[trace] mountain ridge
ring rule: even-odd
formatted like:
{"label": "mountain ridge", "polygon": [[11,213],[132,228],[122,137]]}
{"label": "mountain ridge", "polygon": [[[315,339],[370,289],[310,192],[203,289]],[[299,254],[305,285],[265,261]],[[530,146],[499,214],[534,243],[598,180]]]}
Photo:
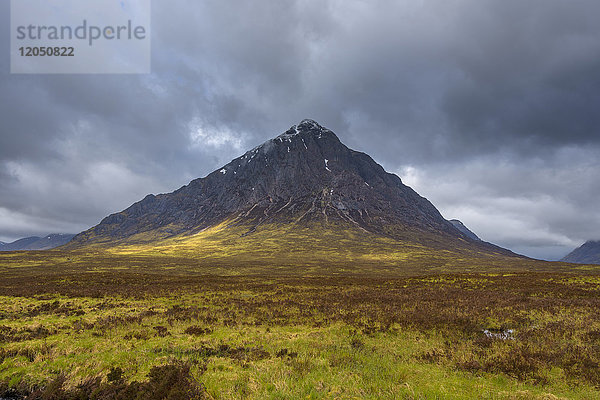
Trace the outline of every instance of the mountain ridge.
{"label": "mountain ridge", "polygon": [[477,241],[481,241],[481,239],[473,232],[463,224],[460,220],[456,219],[450,219],[449,222],[453,224],[457,229],[470,238]]}
{"label": "mountain ridge", "polygon": [[19,251],[42,250],[49,250],[67,244],[76,234],[72,234],[52,233],[54,234],[49,234],[43,237],[34,236],[22,238],[9,243],[0,242],[0,251]]}
{"label": "mountain ridge", "polygon": [[600,264],[600,241],[593,240],[589,240],[579,247],[575,249],[570,253],[560,260],[566,262],[582,264]]}

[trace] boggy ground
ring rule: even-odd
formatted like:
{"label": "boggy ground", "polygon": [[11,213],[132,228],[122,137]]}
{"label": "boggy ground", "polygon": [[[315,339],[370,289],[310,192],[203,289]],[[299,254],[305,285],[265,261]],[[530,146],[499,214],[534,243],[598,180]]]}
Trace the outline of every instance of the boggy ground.
{"label": "boggy ground", "polygon": [[184,260],[150,263],[149,259],[107,260],[105,265],[87,263],[68,253],[52,253],[55,260],[44,265],[42,253],[3,255],[0,273],[0,397],[47,399],[162,399],[212,398],[217,399],[300,399],[402,398],[411,399],[553,399],[557,398],[600,399],[600,277],[592,267],[569,273],[566,265],[553,266],[554,272],[530,271],[414,274],[368,266],[363,269],[354,266],[345,272],[337,267],[328,272],[325,266],[307,276],[302,268],[279,270],[275,267],[230,269],[225,275],[223,267],[184,264]]}

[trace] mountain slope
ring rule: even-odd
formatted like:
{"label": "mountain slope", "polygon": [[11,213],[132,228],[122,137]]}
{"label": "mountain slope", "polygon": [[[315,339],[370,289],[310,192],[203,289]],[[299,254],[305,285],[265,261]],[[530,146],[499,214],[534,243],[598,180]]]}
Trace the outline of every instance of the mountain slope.
{"label": "mountain slope", "polygon": [[346,148],[332,131],[311,120],[305,120],[282,134],[247,152],[204,178],[194,180],[187,185],[169,194],[149,195],[122,212],[110,215],[98,225],[76,236],[69,246],[73,248],[90,245],[138,245],[153,244],[176,237],[189,238],[206,230],[225,229],[230,234],[235,231],[235,237],[251,239],[259,231],[275,238],[308,228],[322,230],[322,236],[335,231],[355,231],[404,243],[411,243],[443,249],[469,248],[473,250],[513,255],[509,251],[473,240],[446,221],[432,204],[403,183],[396,175],[388,173],[368,155]]}
{"label": "mountain slope", "polygon": [[477,241],[481,241],[481,239],[474,233],[465,226],[461,221],[456,219],[449,220],[449,222],[461,232],[473,240]]}
{"label": "mountain slope", "polygon": [[34,250],[46,250],[58,247],[66,244],[76,235],[70,234],[50,234],[44,237],[38,237],[36,236],[19,239],[11,243],[0,243],[0,251],[11,251]]}
{"label": "mountain slope", "polygon": [[600,264],[600,241],[588,241],[581,246],[574,250],[562,259],[561,261],[573,263],[588,264]]}

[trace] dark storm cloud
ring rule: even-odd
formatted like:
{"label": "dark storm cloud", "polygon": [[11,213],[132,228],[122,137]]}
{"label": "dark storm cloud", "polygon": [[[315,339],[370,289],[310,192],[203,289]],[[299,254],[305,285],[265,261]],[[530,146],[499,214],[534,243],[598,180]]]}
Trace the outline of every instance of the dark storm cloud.
{"label": "dark storm cloud", "polygon": [[[0,240],[55,230],[81,230],[151,192],[170,191],[209,171],[308,116],[333,129],[348,146],[367,152],[391,171],[397,171],[450,217],[459,217],[484,238],[537,255],[556,254],[600,231],[600,215],[594,201],[598,196],[600,99],[600,4],[596,1],[531,0],[482,1],[278,1],[268,2],[179,0],[153,3],[152,28],[152,75],[8,75],[8,59],[1,59],[0,96]],[[8,55],[8,23],[2,25],[1,50]],[[0,4],[5,21],[9,15],[7,1]]]}

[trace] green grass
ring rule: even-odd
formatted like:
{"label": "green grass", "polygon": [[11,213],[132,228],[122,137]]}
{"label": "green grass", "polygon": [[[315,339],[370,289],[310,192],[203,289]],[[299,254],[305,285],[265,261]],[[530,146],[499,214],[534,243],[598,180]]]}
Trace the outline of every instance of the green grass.
{"label": "green grass", "polygon": [[[120,250],[109,252],[51,252],[11,253],[0,256],[0,383],[25,391],[58,386],[67,393],[96,377],[106,390],[122,387],[107,378],[116,367],[123,371],[124,386],[143,381],[153,385],[152,369],[159,366],[186,366],[193,382],[207,398],[224,399],[336,399],[398,399],[553,399],[557,398],[600,399],[600,276],[595,268],[582,272],[567,265],[517,260],[504,266],[497,260],[470,258],[440,266],[416,275],[419,264],[378,265],[375,261],[345,266],[339,259],[317,265],[235,264],[177,254],[117,254]],[[498,333],[512,329],[511,339],[488,338],[483,329]],[[477,273],[456,273],[462,262]],[[143,386],[133,386],[138,391],[149,390]]]}
{"label": "green grass", "polygon": [[15,390],[42,398],[119,398],[310,399],[462,399],[467,398],[500,399],[600,399],[600,269],[596,266],[582,266],[495,255],[459,242],[450,244],[425,232],[400,241],[346,228],[262,226],[250,235],[242,236],[249,227],[223,224],[193,235],[172,237],[148,245],[145,233],[109,248],[98,245],[70,251],[0,253],[0,392]]}
{"label": "green grass", "polygon": [[[89,376],[104,375],[113,367],[122,367],[128,380],[143,379],[152,366],[171,363],[176,359],[191,362],[192,370],[214,398],[390,398],[508,398],[518,392],[541,396],[550,392],[571,398],[593,398],[598,392],[584,385],[574,390],[569,386],[573,383],[558,375],[552,384],[544,386],[487,373],[473,374],[453,368],[445,362],[429,362],[423,356],[445,345],[446,337],[441,333],[424,333],[418,330],[391,326],[389,331],[364,334],[340,322],[317,328],[304,325],[265,327],[211,326],[212,332],[198,336],[183,333],[191,322],[177,321],[167,325],[168,334],[164,337],[157,336],[155,327],[164,322],[164,316],[149,317],[140,323],[108,323],[98,314],[91,326],[85,326],[80,330],[60,328],[61,323],[74,324],[78,319],[60,318],[38,318],[34,324],[56,327],[65,332],[8,346],[5,351],[16,349],[27,354],[3,360],[1,379],[11,379],[13,386],[25,381],[28,385],[48,383],[57,373],[67,371],[68,384],[74,386],[81,383]],[[130,312],[130,308],[116,307],[109,315],[122,317]],[[223,346],[242,350],[238,352],[218,351]],[[212,349],[216,354],[206,356],[201,349]],[[139,333],[141,338],[124,339],[127,335]],[[93,308],[103,303],[92,303],[87,304]],[[202,369],[206,363],[208,368],[201,374]],[[130,304],[139,307],[140,303]]]}

